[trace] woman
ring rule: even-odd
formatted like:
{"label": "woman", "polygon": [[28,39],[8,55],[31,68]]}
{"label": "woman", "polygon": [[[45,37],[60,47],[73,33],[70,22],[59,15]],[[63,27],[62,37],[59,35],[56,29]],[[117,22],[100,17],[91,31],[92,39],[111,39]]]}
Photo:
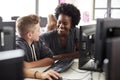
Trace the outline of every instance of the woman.
{"label": "woman", "polygon": [[46,42],[46,43],[52,51],[54,54],[54,58],[55,60],[68,57],[78,57],[78,39],[77,34],[76,34],[78,30],[75,26],[78,25],[78,24],[80,20],[80,12],[75,6],[71,4],[64,3],[59,5],[58,5],[55,11],[55,15],[57,19],[57,29],[41,35],[40,38]]}

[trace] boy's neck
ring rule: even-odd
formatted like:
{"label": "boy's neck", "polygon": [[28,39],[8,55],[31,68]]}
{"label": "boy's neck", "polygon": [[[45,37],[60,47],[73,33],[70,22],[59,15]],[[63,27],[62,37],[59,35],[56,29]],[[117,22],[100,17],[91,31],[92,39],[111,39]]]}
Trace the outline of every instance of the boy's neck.
{"label": "boy's neck", "polygon": [[31,39],[26,39],[24,38],[29,45],[30,46],[31,45],[33,41],[29,40]]}

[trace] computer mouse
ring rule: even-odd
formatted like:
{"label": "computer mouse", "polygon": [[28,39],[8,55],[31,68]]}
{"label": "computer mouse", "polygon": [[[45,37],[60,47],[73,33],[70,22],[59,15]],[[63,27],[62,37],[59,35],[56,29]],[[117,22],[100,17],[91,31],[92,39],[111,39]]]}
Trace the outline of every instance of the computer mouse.
{"label": "computer mouse", "polygon": [[[51,76],[52,80],[63,80],[63,78],[61,77],[57,79],[53,77],[52,78]],[[49,79],[44,79],[47,80]]]}
{"label": "computer mouse", "polygon": [[63,78],[61,77],[57,79],[53,77],[52,76],[52,80],[63,80]]}

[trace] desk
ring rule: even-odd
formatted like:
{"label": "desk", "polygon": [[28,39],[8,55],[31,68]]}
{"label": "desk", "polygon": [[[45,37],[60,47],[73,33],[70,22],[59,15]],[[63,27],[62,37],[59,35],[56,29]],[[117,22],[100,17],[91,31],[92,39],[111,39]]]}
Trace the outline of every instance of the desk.
{"label": "desk", "polygon": [[[78,59],[75,59],[73,64],[70,69],[65,72],[61,73],[60,73],[63,78],[71,80],[92,80],[90,79],[91,77],[91,71],[81,70],[78,69]],[[96,72],[92,72],[92,74],[93,78],[92,76],[93,80],[105,80],[105,75],[103,71],[102,73]],[[46,67],[34,68],[34,70],[37,70],[41,72],[45,70],[45,69],[49,67],[50,66]],[[23,80],[37,80],[39,79],[35,79],[26,78],[26,79]]]}

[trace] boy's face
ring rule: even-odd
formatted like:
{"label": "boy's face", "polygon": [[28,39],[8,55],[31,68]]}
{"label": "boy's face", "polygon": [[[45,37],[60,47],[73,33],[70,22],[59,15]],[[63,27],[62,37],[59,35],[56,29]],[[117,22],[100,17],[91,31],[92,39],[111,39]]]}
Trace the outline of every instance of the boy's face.
{"label": "boy's face", "polygon": [[33,32],[31,36],[32,38],[31,37],[32,41],[39,41],[40,31],[40,27],[39,23],[36,25],[34,26],[36,27],[34,32]]}

